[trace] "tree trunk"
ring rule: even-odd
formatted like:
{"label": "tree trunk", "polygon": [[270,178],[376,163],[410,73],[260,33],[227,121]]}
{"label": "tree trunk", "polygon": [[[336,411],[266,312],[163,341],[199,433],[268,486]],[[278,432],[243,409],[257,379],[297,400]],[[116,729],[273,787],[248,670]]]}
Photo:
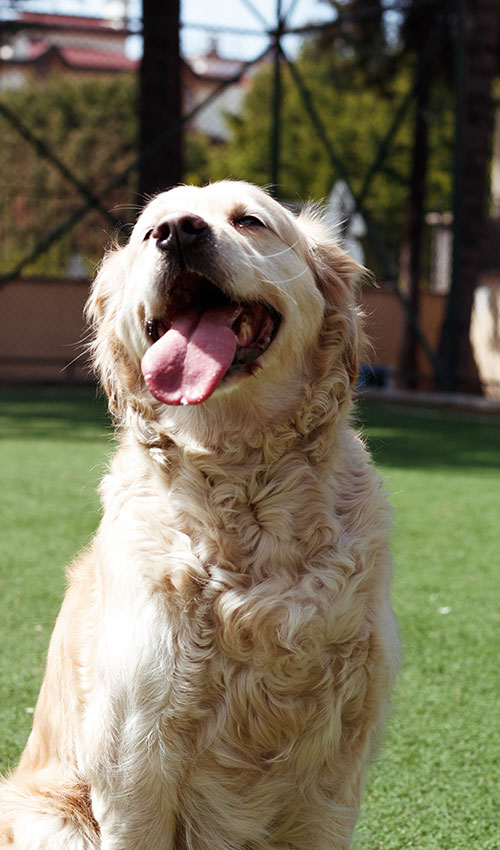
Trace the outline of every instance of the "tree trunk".
{"label": "tree trunk", "polygon": [[473,358],[469,337],[470,320],[474,295],[481,268],[483,241],[487,211],[492,120],[492,82],[498,66],[498,45],[500,29],[500,8],[497,0],[459,0],[461,24],[458,37],[463,46],[457,45],[458,60],[457,137],[455,175],[453,277],[440,344],[440,356],[444,374],[443,389],[450,391],[480,391],[480,384]]}
{"label": "tree trunk", "polygon": [[139,180],[139,192],[143,195],[150,195],[179,183],[182,178],[182,134],[180,125],[181,111],[180,59],[179,34],[180,0],[143,0],[143,31],[144,45],[140,73],[140,149],[141,157]]}
{"label": "tree trunk", "polygon": [[[420,302],[422,248],[425,218],[425,192],[428,162],[428,114],[431,77],[429,60],[425,49],[420,49],[418,56],[416,92],[416,113],[413,155],[408,208],[407,240],[402,260],[402,272],[413,314],[418,322]],[[402,381],[407,388],[414,389],[418,387],[418,367],[417,358],[419,346],[415,324],[407,318],[401,353],[400,368]]]}

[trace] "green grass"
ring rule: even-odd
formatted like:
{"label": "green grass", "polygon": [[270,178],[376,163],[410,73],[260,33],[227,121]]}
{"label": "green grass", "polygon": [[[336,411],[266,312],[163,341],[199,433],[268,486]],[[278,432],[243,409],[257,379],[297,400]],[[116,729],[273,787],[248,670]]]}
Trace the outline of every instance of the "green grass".
{"label": "green grass", "polygon": [[500,421],[463,414],[367,407],[362,416],[379,468],[386,477],[396,520],[394,543],[395,576],[393,598],[400,624],[404,659],[385,743],[369,778],[357,835],[356,850],[418,847],[433,850],[499,850],[500,737],[498,733],[500,690],[498,657],[500,648],[500,564],[498,554],[500,487]]}
{"label": "green grass", "polygon": [[[427,850],[500,850],[499,804],[500,770],[499,702],[500,566],[498,552],[500,485],[500,421],[487,417],[365,404],[360,408],[360,420],[388,487],[395,514],[394,554],[395,562],[394,600],[405,653],[385,742],[369,777],[355,841],[355,850],[423,848]],[[42,676],[45,651],[64,588],[63,566],[89,539],[98,520],[98,501],[95,491],[112,444],[102,402],[97,402],[91,391],[23,390],[0,393],[0,646],[0,768],[15,762],[29,732],[32,709]]]}
{"label": "green grass", "polygon": [[90,390],[67,392],[40,389],[36,391],[0,391],[0,769],[12,764],[24,744],[31,725],[31,714],[42,677],[47,644],[64,589],[64,567],[90,538],[98,520],[98,501],[96,487],[104,468],[104,460],[110,449],[109,428],[106,434],[105,406]]}

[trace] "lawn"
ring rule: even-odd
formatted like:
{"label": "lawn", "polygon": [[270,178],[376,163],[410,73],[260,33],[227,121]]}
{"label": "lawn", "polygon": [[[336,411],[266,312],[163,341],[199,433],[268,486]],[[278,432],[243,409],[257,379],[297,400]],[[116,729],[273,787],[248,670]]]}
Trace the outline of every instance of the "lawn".
{"label": "lawn", "polygon": [[[354,850],[424,848],[428,850],[500,850],[499,798],[500,794],[500,682],[498,658],[500,649],[500,572],[498,536],[500,497],[500,420],[490,417],[363,403],[358,417],[387,485],[395,515],[394,552],[395,563],[394,600],[404,648],[404,659],[385,741],[368,780]],[[88,390],[0,391],[0,742],[0,769],[14,764],[30,729],[31,715],[43,672],[44,654],[64,588],[64,565],[89,539],[98,519],[99,507],[95,490],[113,446],[103,404]]]}

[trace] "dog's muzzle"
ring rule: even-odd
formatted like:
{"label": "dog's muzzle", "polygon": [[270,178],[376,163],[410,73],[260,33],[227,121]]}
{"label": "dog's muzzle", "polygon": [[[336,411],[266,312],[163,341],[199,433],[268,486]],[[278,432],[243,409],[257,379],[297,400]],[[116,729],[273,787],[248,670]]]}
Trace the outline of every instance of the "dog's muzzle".
{"label": "dog's muzzle", "polygon": [[[163,312],[159,315],[146,317],[145,332],[151,344],[142,361],[142,370],[146,383],[154,397],[166,404],[197,404],[206,400],[220,384],[223,379],[238,372],[251,374],[262,354],[268,349],[275,337],[281,321],[281,315],[266,303],[255,301],[233,301],[214,280],[196,271],[183,270],[170,280]],[[196,241],[203,232],[198,217],[190,216],[190,222],[176,220],[175,227],[163,221],[155,230],[159,233],[155,238],[166,243],[170,240],[189,239],[188,229],[198,229],[198,236],[190,234]]]}

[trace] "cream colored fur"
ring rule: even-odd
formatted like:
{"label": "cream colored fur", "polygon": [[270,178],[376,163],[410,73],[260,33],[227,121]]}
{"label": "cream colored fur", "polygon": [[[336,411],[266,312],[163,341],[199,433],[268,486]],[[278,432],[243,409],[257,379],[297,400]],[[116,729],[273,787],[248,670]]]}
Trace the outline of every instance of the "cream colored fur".
{"label": "cream colored fur", "polygon": [[[366,770],[379,738],[398,661],[398,640],[389,598],[391,569],[388,548],[390,517],[380,483],[364,445],[350,426],[351,387],[355,379],[361,334],[355,299],[356,264],[331,240],[316,216],[294,216],[263,192],[246,184],[226,182],[202,188],[180,187],[158,196],[144,210],[126,247],[114,250],[104,259],[87,307],[95,330],[94,357],[119,426],[120,446],[102,486],[103,518],[93,542],[69,569],[69,586],[54,632],[32,732],[18,767],[0,786],[0,847],[19,850],[344,850],[350,846]],[[228,380],[203,404],[174,408],[155,401],[144,384],[138,364],[148,345],[143,321],[164,297],[158,249],[144,236],[164,215],[180,209],[201,215],[214,231],[211,249],[223,286],[234,300],[264,299],[284,316],[279,332],[253,375]],[[258,215],[266,227],[237,229],[234,213]]]}

